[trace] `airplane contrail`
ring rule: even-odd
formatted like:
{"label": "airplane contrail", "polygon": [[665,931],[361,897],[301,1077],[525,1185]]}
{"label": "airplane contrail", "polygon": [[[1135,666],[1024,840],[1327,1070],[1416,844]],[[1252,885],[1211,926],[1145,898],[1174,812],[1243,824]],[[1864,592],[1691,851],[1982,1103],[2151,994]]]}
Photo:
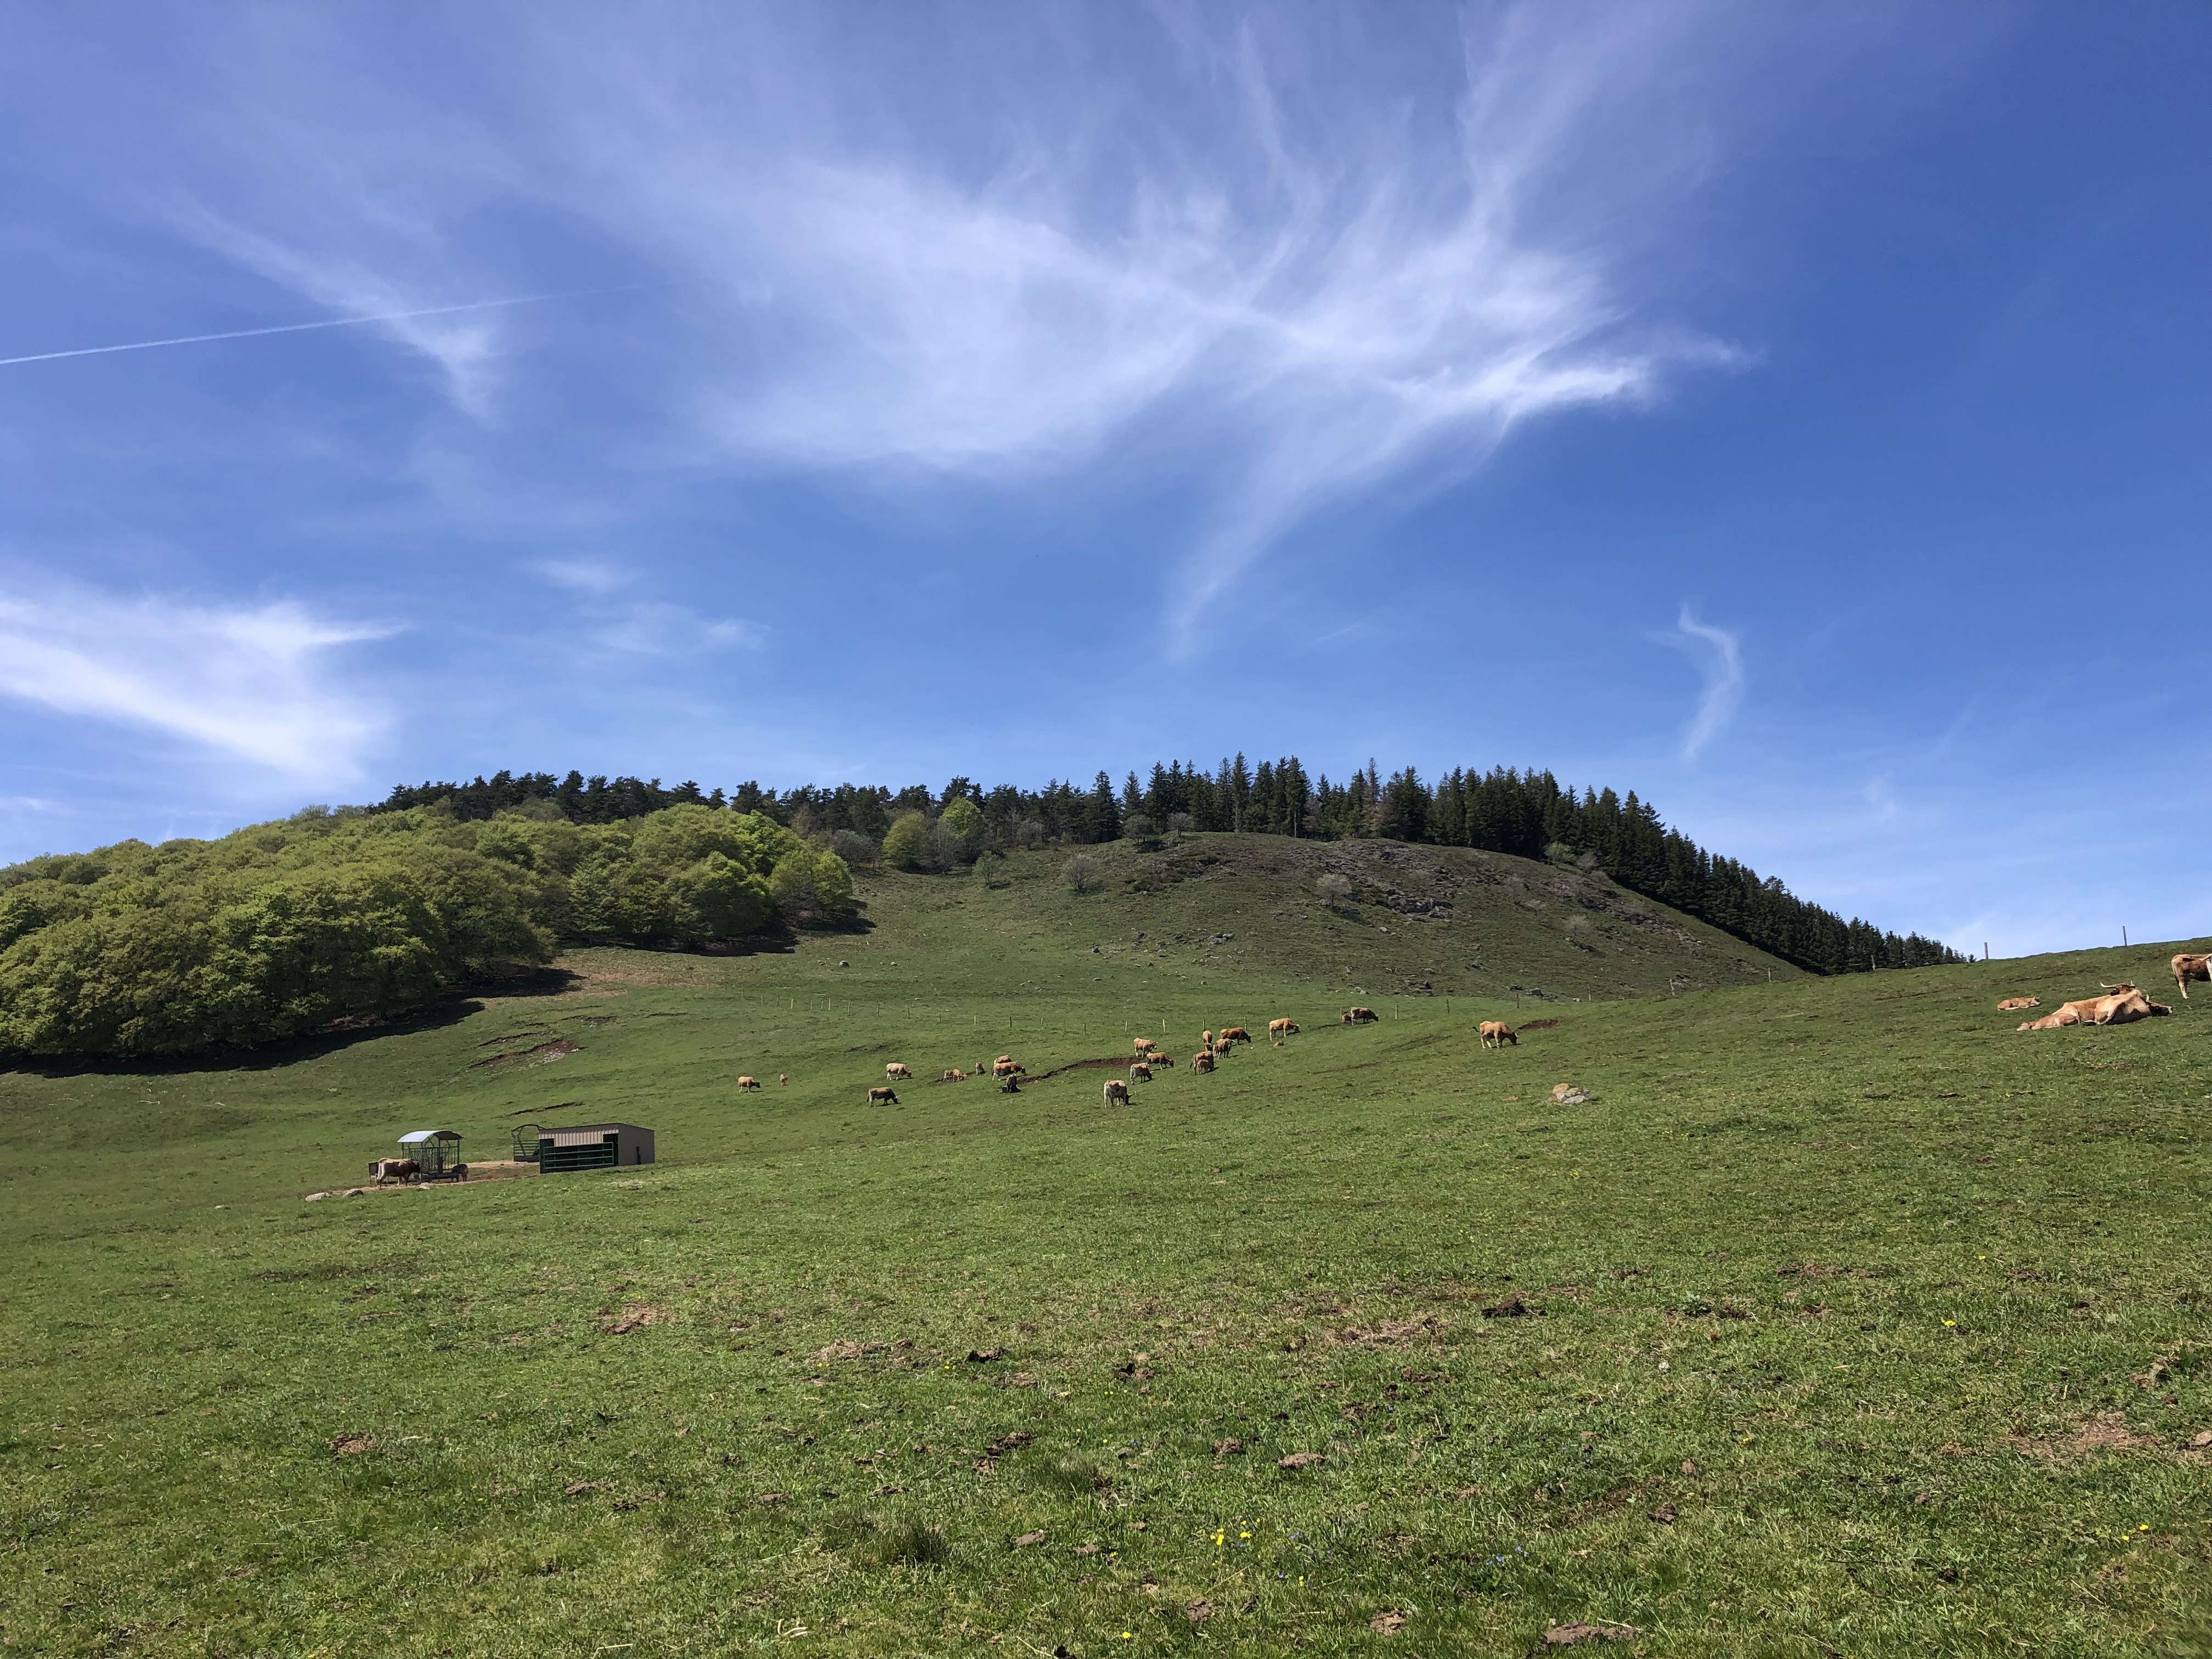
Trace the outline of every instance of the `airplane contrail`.
{"label": "airplane contrail", "polygon": [[628,291],[619,288],[514,297],[365,317],[350,317],[272,326],[99,346],[0,358],[0,367],[185,344],[390,322],[607,293]]}

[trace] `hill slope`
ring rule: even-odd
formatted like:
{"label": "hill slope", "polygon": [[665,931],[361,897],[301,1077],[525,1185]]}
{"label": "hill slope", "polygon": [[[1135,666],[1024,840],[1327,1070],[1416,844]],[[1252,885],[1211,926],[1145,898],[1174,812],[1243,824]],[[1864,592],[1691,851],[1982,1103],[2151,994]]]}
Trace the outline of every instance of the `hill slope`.
{"label": "hill slope", "polygon": [[[1424,876],[1377,851],[1361,934],[1299,906],[1310,866],[1216,863],[1164,885],[1133,854],[1099,894],[1068,893],[1045,854],[1007,884],[870,876],[872,930],[736,957],[585,951],[558,987],[212,1065],[0,1071],[0,1239],[18,1271],[1,1280],[0,1638],[34,1652],[701,1653],[799,1644],[819,1654],[1398,1651],[1525,1656],[1565,1624],[1633,1626],[1651,1653],[2137,1654],[2208,1626],[2201,1182],[2211,998],[2136,1027],[2018,1035],[1995,1002],[2021,992],[2052,1002],[2121,976],[2154,986],[2166,946],[1588,1002],[1493,1054],[1469,1030],[1497,998],[1372,994],[1384,1021],[1239,1050],[1211,1078],[1181,1068],[1109,1108],[1096,1071],[1067,1071],[1009,1098],[984,1083],[902,1085],[896,1109],[862,1104],[892,1058],[923,1074],[1012,1048],[1040,1073],[1166,1022],[1179,1049],[1205,1024],[1330,1017],[1343,1000],[1314,955],[1372,980],[1429,974],[1438,938],[1546,950],[1565,908],[1466,872],[1440,931],[1400,927]],[[611,1118],[654,1127],[663,1162],[647,1169],[301,1204],[414,1127],[451,1124],[475,1158],[502,1152],[508,1124]],[[1579,904],[1601,951],[1556,957],[1613,969],[1651,929]]]}

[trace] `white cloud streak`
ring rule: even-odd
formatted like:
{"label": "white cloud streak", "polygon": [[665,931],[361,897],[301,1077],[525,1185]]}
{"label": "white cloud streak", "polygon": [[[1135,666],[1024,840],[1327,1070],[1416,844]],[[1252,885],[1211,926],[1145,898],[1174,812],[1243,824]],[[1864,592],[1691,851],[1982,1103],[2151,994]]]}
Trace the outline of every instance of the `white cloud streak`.
{"label": "white cloud streak", "polygon": [[1741,702],[1746,678],[1741,659],[1739,634],[1700,620],[1686,604],[1680,608],[1675,633],[1664,638],[1692,657],[1704,679],[1704,688],[1695,713],[1684,734],[1680,751],[1684,760],[1693,760],[1735,715]]}
{"label": "white cloud streak", "polygon": [[356,775],[356,757],[385,724],[380,712],[364,699],[331,684],[330,654],[339,646],[381,636],[388,629],[329,623],[289,602],[243,610],[211,608],[149,597],[128,600],[78,587],[31,593],[0,590],[0,694],[64,714],[131,725],[182,738],[303,781],[349,780]]}
{"label": "white cloud streak", "polygon": [[[589,12],[519,14],[501,102],[422,140],[421,91],[392,75],[378,88],[354,53],[285,37],[285,77],[241,83],[234,100],[261,177],[233,204],[185,215],[199,240],[302,295],[361,313],[393,313],[484,263],[469,234],[483,207],[554,212],[663,276],[696,339],[654,368],[652,403],[678,426],[658,453],[705,465],[1032,477],[1138,453],[1148,484],[1176,472],[1198,493],[1176,591],[1201,605],[1314,510],[1385,480],[1429,489],[1478,465],[1513,428],[1553,412],[1655,398],[1671,365],[1726,359],[1723,347],[1645,322],[1622,265],[1695,179],[1663,111],[1697,64],[1693,5],[1589,13],[1516,8],[1463,36],[1458,75],[1409,60],[1362,86],[1290,21],[1215,27],[1195,10],[1164,19],[1174,52],[1102,70],[1077,52],[1051,74],[993,76],[984,31],[960,49],[958,80],[995,87],[985,106],[927,68],[777,12],[672,8],[607,22]],[[441,367],[453,400],[481,415],[495,395],[489,324],[427,319],[392,326]],[[267,73],[266,51],[228,54]]]}

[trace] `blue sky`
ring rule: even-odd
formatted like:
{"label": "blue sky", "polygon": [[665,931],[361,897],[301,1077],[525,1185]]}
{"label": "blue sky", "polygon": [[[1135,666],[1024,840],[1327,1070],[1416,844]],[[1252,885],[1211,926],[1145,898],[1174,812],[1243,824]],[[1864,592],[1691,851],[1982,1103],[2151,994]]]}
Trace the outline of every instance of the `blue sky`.
{"label": "blue sky", "polygon": [[1644,793],[1687,832],[1840,910],[2001,953],[2211,932],[2208,505],[2212,12],[2178,0],[2128,5],[879,6],[15,7],[0,20],[0,858],[188,834],[499,766],[763,782],[1009,781],[1297,751],[1314,768],[1526,764]]}

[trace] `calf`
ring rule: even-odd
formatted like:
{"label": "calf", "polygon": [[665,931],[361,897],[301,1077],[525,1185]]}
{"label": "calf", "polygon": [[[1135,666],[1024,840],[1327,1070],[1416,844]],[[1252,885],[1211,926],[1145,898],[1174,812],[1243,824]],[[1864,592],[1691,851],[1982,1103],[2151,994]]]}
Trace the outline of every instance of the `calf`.
{"label": "calf", "polygon": [[1997,1011],[2001,1012],[2018,1012],[2039,1006],[2040,999],[2031,995],[2005,999],[1997,1005]]}
{"label": "calf", "polygon": [[1209,1050],[1201,1050],[1193,1057],[1192,1065],[1194,1072],[1204,1073],[1212,1073],[1215,1068],[1214,1054]]}
{"label": "calf", "polygon": [[1117,1103],[1126,1105],[1130,1102],[1129,1085],[1120,1079],[1109,1079],[1103,1083],[1103,1099],[1105,1104],[1110,1106]]}
{"label": "calf", "polygon": [[749,1075],[741,1075],[737,1080],[737,1088],[742,1091],[758,1090],[761,1086],[757,1079]]}
{"label": "calf", "polygon": [[1152,1080],[1152,1073],[1148,1065],[1139,1062],[1131,1066],[1129,1069],[1129,1079],[1132,1083],[1141,1082],[1149,1082]]}
{"label": "calf", "polygon": [[952,1068],[943,1071],[940,1082],[956,1082],[966,1080],[968,1073],[957,1068]]}
{"label": "calf", "polygon": [[912,1075],[907,1065],[897,1062],[890,1062],[884,1066],[887,1079],[901,1079],[912,1080]]}
{"label": "calf", "polygon": [[1478,1030],[1483,1046],[1487,1049],[1498,1049],[1510,1042],[1517,1047],[1517,1036],[1512,1028],[1502,1022],[1495,1021],[1484,1021],[1480,1023]]}
{"label": "calf", "polygon": [[872,1106],[879,1104],[899,1105],[899,1102],[895,1091],[890,1087],[871,1087],[867,1092],[867,1103]]}
{"label": "calf", "polygon": [[2187,984],[2192,981],[2212,983],[2212,953],[2191,955],[2186,953],[2174,955],[2170,962],[2178,988],[2185,1000],[2188,1000]]}

